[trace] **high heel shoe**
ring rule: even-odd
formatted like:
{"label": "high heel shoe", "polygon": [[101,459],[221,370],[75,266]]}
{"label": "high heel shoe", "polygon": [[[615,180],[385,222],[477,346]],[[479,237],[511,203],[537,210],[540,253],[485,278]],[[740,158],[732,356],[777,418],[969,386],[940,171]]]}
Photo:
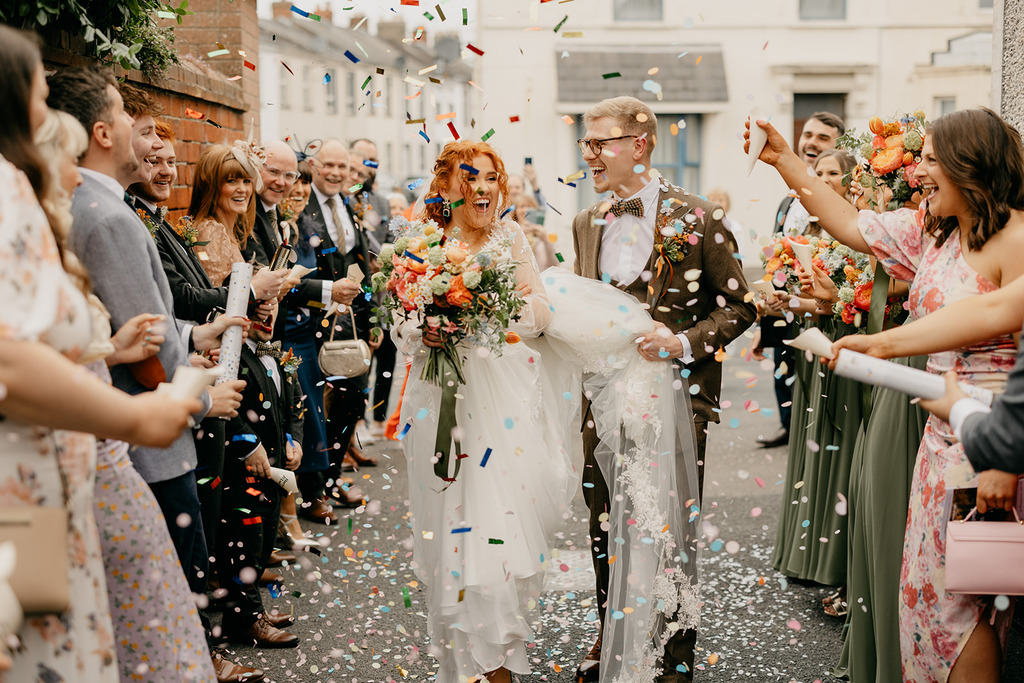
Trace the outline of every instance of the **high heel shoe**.
{"label": "high heel shoe", "polygon": [[282,499],[279,523],[279,534],[287,540],[293,550],[299,550],[309,547],[320,547],[322,542],[318,539],[306,537],[298,521],[295,499],[295,494],[291,494]]}

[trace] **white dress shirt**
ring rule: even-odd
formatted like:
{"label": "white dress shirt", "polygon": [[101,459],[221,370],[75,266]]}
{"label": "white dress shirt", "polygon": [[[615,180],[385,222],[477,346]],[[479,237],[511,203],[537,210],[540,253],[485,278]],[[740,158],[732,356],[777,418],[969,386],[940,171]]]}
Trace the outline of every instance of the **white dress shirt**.
{"label": "white dress shirt", "polygon": [[[257,356],[262,365],[267,369],[267,375],[271,377],[273,381],[279,397],[281,396],[282,389],[281,380],[279,369],[277,364],[272,356],[267,355],[263,356]],[[249,338],[245,339],[246,344],[255,355],[257,347],[257,342]]]}
{"label": "white dress shirt", "polygon": [[[615,201],[639,198],[643,205],[643,218],[626,213],[616,217],[609,213],[610,219],[603,229],[599,267],[603,275],[607,274],[614,281],[624,285],[632,283],[642,274],[650,259],[654,246],[654,230],[659,207],[660,183],[658,177],[648,181],[642,189],[630,197],[620,198],[613,192],[611,199]],[[675,335],[681,341],[683,349],[682,362],[687,364],[693,361],[692,348],[684,333]]]}
{"label": "white dress shirt", "polygon": [[[340,193],[334,195],[336,212],[343,226],[336,226],[330,209],[327,204],[328,196],[320,192],[314,184],[311,188],[315,194],[322,210],[322,215],[329,235],[337,248],[344,254],[352,250],[355,245],[355,229],[344,203],[344,198]],[[343,241],[339,240],[339,229],[343,235]]]}
{"label": "white dress shirt", "polygon": [[991,407],[974,398],[962,398],[955,402],[950,412],[950,424],[953,428],[957,440],[962,441],[962,431],[965,420],[971,415],[977,413],[991,413]]}

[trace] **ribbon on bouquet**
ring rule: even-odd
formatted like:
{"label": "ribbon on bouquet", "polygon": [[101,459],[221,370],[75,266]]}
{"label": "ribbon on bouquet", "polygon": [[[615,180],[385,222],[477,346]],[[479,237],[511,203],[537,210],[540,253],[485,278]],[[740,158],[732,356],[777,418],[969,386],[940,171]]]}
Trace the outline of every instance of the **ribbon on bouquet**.
{"label": "ribbon on bouquet", "polygon": [[[435,438],[434,455],[436,459],[434,463],[434,473],[448,484],[454,482],[459,472],[462,458],[460,440],[452,435],[457,426],[456,407],[456,394],[460,385],[466,383],[464,377],[458,352],[453,343],[447,341],[442,347],[429,349],[428,358],[421,376],[422,380],[438,384],[441,390],[441,400],[439,408],[437,433]],[[456,453],[454,471],[449,472],[451,460],[451,447],[454,440]]]}

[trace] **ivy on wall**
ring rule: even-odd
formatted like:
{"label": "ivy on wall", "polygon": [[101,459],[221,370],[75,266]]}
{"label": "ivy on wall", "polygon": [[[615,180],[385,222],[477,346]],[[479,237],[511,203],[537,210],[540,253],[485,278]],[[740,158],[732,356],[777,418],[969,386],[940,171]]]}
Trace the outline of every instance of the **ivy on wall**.
{"label": "ivy on wall", "polygon": [[126,69],[140,69],[148,75],[159,75],[178,61],[172,28],[158,26],[158,18],[174,18],[180,26],[184,17],[192,13],[188,9],[188,0],[182,0],[177,7],[162,0],[6,0],[0,6],[0,22],[24,28],[43,32],[54,29],[81,36],[94,50],[94,56],[104,61],[115,63]]}

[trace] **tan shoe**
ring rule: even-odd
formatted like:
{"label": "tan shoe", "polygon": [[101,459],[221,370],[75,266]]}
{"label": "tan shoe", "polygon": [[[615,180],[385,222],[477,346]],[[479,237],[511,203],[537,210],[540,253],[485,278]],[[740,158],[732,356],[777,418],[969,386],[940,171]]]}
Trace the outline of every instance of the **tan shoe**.
{"label": "tan shoe", "polygon": [[275,609],[274,613],[266,612],[265,615],[269,623],[276,628],[282,629],[294,625],[294,615],[277,612]]}
{"label": "tan shoe", "polygon": [[323,497],[306,506],[305,504],[299,508],[298,513],[302,518],[321,524],[336,524],[338,520],[334,514],[332,508],[328,503],[325,497]]}
{"label": "tan shoe", "polygon": [[299,642],[298,636],[273,626],[264,613],[249,627],[236,632],[226,632],[227,639],[240,643],[248,643],[256,647],[267,648],[286,648],[298,646]]}
{"label": "tan shoe", "polygon": [[214,650],[211,654],[211,658],[214,671],[218,683],[244,682],[255,683],[264,680],[264,673],[261,669],[249,667],[229,661],[222,656],[218,651]]}
{"label": "tan shoe", "polygon": [[597,641],[576,670],[576,679],[577,683],[590,683],[599,680],[599,666],[601,655],[601,637],[598,636]]}
{"label": "tan shoe", "polygon": [[286,562],[290,564],[297,562],[297,556],[289,552],[278,550],[274,550],[270,555],[269,560],[266,566],[271,567],[281,566]]}

